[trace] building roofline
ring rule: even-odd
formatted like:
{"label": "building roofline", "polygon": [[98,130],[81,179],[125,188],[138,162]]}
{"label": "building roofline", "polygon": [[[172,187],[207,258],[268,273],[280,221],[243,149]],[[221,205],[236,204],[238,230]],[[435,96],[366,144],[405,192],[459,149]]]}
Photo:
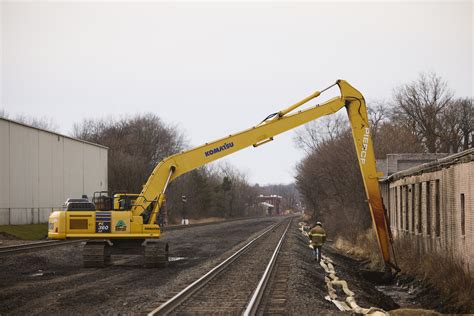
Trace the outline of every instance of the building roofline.
{"label": "building roofline", "polygon": [[108,150],[110,148],[109,147],[99,144],[90,142],[80,139],[69,136],[53,131],[29,125],[9,118],[1,117],[0,116],[0,120],[2,120],[19,125],[25,127],[45,132],[51,134],[52,134],[66,138],[76,141],[84,143],[90,145],[103,148]]}
{"label": "building roofline", "polygon": [[416,153],[390,153],[386,154],[386,157],[391,156],[401,157],[405,156],[414,157],[412,156],[421,157],[426,157],[444,155],[448,155],[448,153],[418,153],[414,152]]}
{"label": "building roofline", "polygon": [[401,171],[395,173],[389,176],[380,182],[388,182],[401,179],[403,177],[416,175],[428,171],[435,171],[461,162],[465,162],[474,161],[474,148],[472,148],[443,158],[442,158],[426,163]]}

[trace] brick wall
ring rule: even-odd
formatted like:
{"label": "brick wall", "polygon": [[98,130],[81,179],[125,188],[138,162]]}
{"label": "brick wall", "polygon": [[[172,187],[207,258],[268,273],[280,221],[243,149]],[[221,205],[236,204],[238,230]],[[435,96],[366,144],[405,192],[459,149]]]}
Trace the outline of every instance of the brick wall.
{"label": "brick wall", "polygon": [[472,273],[474,268],[474,161],[470,159],[465,159],[442,165],[423,171],[419,171],[414,175],[407,174],[381,183],[382,192],[389,215],[389,219],[394,238],[404,237],[410,239],[421,252],[439,251],[447,254],[451,254],[463,261]]}

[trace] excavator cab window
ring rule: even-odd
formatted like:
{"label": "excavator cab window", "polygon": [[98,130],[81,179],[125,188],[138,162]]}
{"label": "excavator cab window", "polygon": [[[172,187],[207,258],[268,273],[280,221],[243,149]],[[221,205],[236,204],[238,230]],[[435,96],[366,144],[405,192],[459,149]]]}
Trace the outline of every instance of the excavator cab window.
{"label": "excavator cab window", "polygon": [[127,196],[123,197],[119,200],[119,209],[122,210],[130,210],[130,209],[132,205],[132,201],[131,197]]}
{"label": "excavator cab window", "polygon": [[108,191],[97,191],[99,192],[94,192],[93,196],[92,201],[95,204],[96,210],[101,211],[106,211],[113,210],[113,200]]}
{"label": "excavator cab window", "polygon": [[123,193],[119,193],[115,192],[117,193],[112,194],[113,198],[114,210],[130,211],[132,207],[133,207],[138,196],[138,194]]}

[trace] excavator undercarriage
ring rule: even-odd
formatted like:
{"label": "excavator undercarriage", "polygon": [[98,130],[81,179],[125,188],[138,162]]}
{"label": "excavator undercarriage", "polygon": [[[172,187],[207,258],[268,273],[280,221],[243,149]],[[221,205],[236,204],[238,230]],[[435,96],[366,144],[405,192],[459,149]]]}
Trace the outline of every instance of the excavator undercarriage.
{"label": "excavator undercarriage", "polygon": [[103,240],[98,239],[87,241],[83,248],[82,254],[83,258],[83,266],[88,268],[93,267],[104,267],[111,263],[111,255],[133,255],[142,256],[144,259],[143,265],[148,268],[158,268],[165,267],[168,262],[168,244],[157,240]]}

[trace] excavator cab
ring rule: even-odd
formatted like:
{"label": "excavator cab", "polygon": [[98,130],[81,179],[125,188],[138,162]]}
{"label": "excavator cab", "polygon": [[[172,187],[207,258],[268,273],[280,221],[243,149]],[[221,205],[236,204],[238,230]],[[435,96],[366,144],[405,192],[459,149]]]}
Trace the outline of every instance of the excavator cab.
{"label": "excavator cab", "polygon": [[112,211],[110,210],[118,211],[122,210],[123,211],[130,211],[135,202],[139,194],[121,193],[115,193],[108,191],[98,191],[93,193],[92,203],[96,205],[96,210],[101,211]]}

